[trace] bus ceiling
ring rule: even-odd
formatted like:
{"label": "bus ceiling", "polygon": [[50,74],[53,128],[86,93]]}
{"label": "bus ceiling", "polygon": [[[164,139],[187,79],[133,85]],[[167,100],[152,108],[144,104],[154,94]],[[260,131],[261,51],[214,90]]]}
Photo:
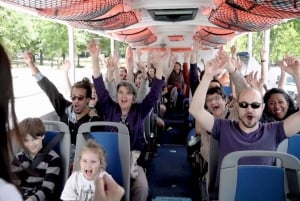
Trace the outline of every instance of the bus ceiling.
{"label": "bus ceiling", "polygon": [[143,0],[57,0],[2,0],[0,5],[37,16],[53,20],[67,25],[73,28],[85,29],[94,33],[131,44],[134,47],[158,47],[182,48],[183,51],[191,47],[194,41],[208,48],[216,48],[227,43],[240,34],[267,30],[273,26],[281,23],[285,20],[300,17],[300,1],[291,1],[223,0],[171,0],[153,0],[149,1]]}

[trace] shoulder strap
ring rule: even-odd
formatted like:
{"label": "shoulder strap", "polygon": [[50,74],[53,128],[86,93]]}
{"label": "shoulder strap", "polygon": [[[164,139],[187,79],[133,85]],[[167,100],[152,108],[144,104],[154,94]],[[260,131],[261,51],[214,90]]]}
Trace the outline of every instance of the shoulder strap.
{"label": "shoulder strap", "polygon": [[44,160],[45,156],[50,152],[59,141],[63,138],[64,132],[59,132],[58,134],[53,137],[49,143],[45,146],[44,147],[41,151],[42,152],[38,153],[36,157],[33,161],[29,167],[30,170],[34,170],[40,162]]}
{"label": "shoulder strap", "polygon": [[230,114],[230,110],[228,110],[226,115],[225,118],[225,119],[229,119],[228,118]]}

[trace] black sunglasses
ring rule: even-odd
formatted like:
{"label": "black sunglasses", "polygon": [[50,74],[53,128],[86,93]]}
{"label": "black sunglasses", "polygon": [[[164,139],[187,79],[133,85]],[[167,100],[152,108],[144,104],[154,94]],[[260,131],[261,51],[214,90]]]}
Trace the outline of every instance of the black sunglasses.
{"label": "black sunglasses", "polygon": [[82,96],[71,96],[71,100],[74,101],[77,99],[79,100],[77,101],[81,101],[86,97]]}
{"label": "black sunglasses", "polygon": [[242,108],[248,108],[249,104],[250,105],[252,109],[256,109],[260,108],[260,107],[262,103],[257,102],[249,103],[242,101],[244,102],[239,102],[239,107]]}

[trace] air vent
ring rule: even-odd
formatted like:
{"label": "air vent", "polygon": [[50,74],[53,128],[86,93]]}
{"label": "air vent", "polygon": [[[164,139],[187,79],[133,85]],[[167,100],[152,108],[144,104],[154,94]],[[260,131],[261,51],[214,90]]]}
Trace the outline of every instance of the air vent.
{"label": "air vent", "polygon": [[183,9],[149,9],[148,11],[153,19],[153,20],[158,21],[168,21],[173,22],[178,21],[193,20],[195,17],[197,13],[198,9],[196,8],[187,8]]}
{"label": "air vent", "polygon": [[172,36],[168,36],[169,40],[172,41],[183,41],[184,39],[183,35],[170,35]]}

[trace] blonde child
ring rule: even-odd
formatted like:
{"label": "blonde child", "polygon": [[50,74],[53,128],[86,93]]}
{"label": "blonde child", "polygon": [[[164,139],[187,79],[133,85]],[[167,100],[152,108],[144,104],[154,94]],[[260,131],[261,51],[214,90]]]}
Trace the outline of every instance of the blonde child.
{"label": "blonde child", "polygon": [[79,170],[75,170],[71,175],[67,181],[64,187],[63,191],[61,195],[61,199],[65,201],[92,201],[94,196],[95,190],[95,181],[98,177],[102,177],[105,175],[111,176],[105,171],[106,167],[105,155],[104,150],[101,145],[98,144],[95,140],[89,139],[86,144],[82,149],[79,156],[78,160],[79,166]]}

